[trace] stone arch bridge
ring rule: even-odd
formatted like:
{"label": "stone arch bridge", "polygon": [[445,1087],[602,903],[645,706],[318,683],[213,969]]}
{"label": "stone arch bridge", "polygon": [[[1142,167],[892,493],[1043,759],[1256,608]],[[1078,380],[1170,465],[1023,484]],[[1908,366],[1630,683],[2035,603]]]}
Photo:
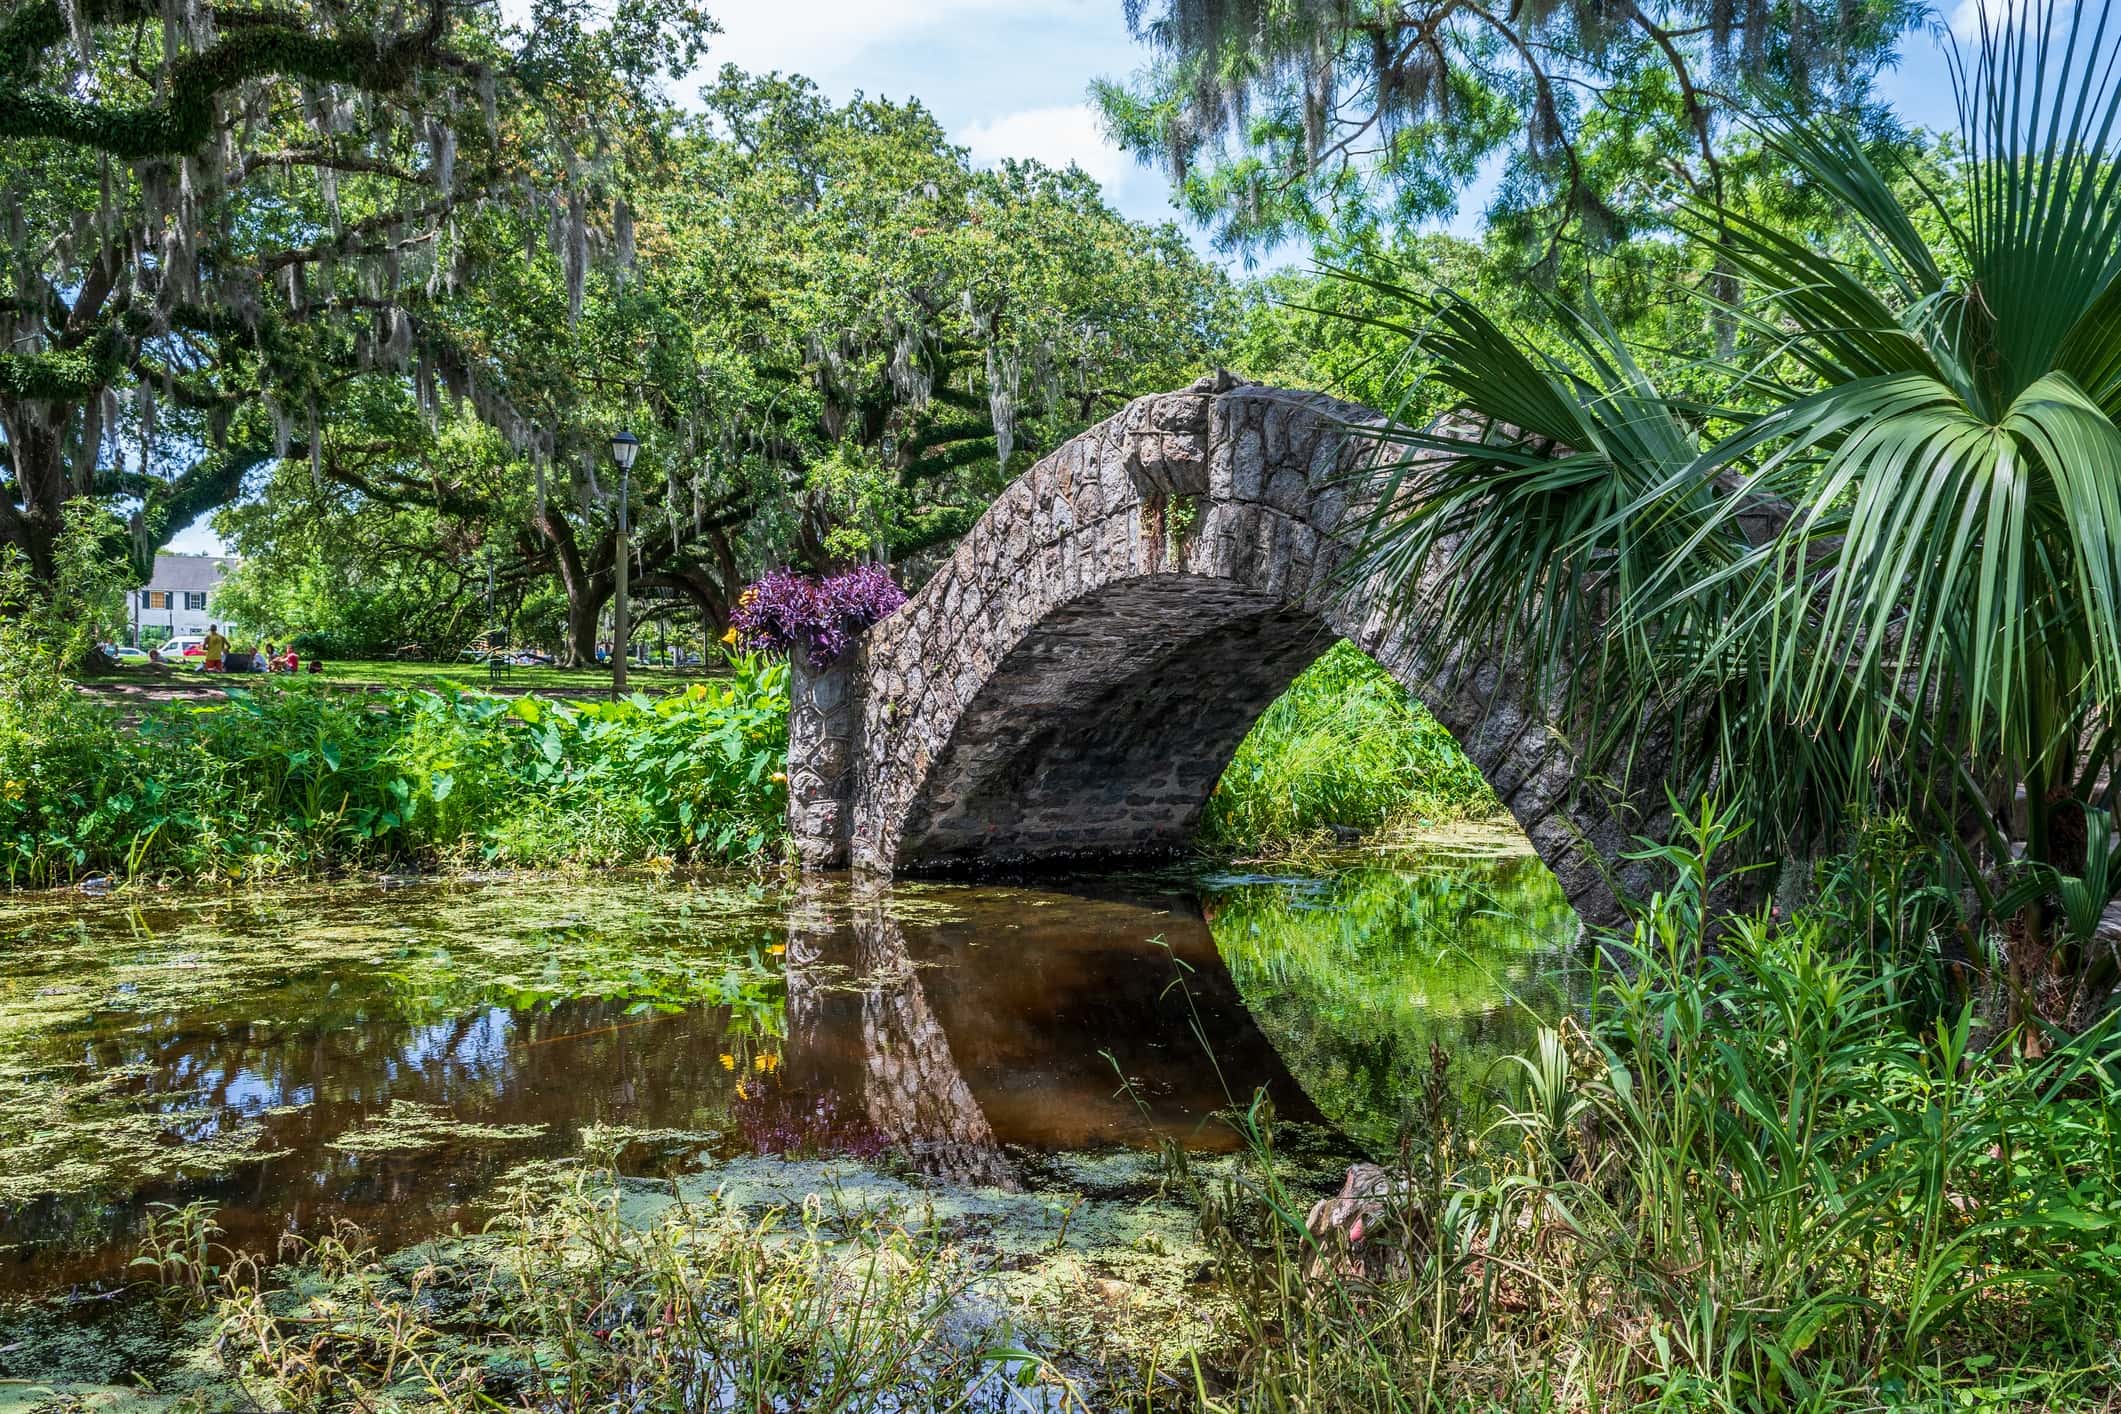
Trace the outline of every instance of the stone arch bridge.
{"label": "stone arch bridge", "polygon": [[790,824],[805,868],[912,874],[1150,856],[1189,845],[1210,792],[1257,716],[1339,636],[1352,640],[1417,695],[1463,744],[1588,922],[1611,922],[1618,912],[1610,871],[1633,832],[1627,803],[1584,778],[1566,740],[1523,692],[1511,665],[1456,653],[1431,657],[1412,625],[1339,576],[1357,532],[1346,478],[1377,453],[1378,414],[1318,395],[1244,384],[1220,374],[1179,392],[1143,398],[1046,456],[1005,491],[918,594],[823,673],[796,664],[790,744]]}

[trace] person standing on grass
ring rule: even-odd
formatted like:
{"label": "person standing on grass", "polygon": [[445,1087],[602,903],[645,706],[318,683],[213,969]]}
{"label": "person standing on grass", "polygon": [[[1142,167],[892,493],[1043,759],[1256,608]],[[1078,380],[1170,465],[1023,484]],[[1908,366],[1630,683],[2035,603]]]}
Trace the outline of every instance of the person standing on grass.
{"label": "person standing on grass", "polygon": [[209,672],[218,672],[222,670],[224,657],[230,645],[228,639],[221,633],[218,624],[210,624],[208,632],[202,642],[202,648],[204,656],[204,669]]}

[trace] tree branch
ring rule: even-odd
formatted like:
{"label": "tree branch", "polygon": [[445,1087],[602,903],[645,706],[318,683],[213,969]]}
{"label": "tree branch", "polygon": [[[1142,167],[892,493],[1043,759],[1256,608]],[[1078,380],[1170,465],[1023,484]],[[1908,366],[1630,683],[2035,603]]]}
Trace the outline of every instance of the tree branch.
{"label": "tree branch", "polygon": [[[320,36],[292,13],[263,11],[217,16],[228,36],[201,51],[170,62],[164,98],[135,107],[76,98],[36,86],[44,52],[68,39],[69,27],[58,0],[32,0],[0,28],[0,138],[63,140],[129,161],[185,156],[199,151],[210,138],[218,96],[258,77],[288,76],[382,92],[403,88],[427,65],[466,66],[467,61],[441,48],[448,21],[447,0],[427,0],[427,15],[421,27],[385,40],[366,30]],[[161,6],[153,0],[76,0],[83,24],[118,24],[160,19]]]}

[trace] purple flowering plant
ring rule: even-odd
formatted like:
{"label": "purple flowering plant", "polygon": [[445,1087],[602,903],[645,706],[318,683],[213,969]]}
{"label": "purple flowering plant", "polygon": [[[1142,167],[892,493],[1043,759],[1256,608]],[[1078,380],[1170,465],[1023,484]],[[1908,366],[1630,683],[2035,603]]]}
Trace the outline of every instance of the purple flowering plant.
{"label": "purple flowering plant", "polygon": [[886,618],[906,602],[906,596],[882,565],[866,564],[819,579],[782,569],[768,574],[745,590],[732,616],[732,626],[745,647],[752,650],[803,652],[812,668],[824,669],[863,631]]}

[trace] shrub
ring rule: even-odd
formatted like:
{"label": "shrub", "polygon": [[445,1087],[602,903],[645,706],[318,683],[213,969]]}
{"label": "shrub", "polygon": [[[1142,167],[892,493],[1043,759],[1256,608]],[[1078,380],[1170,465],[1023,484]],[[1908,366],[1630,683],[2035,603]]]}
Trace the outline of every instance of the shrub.
{"label": "shrub", "polygon": [[134,878],[272,875],[469,859],[521,865],[618,864],[654,858],[731,861],[759,853],[779,836],[785,809],[786,665],[755,655],[733,658],[731,675],[665,698],[582,704],[457,691],[346,695],[305,677],[234,689],[225,703],[168,705],[126,730],[112,709],[71,690],[19,679],[0,689],[0,851],[9,883],[48,884],[100,872]]}
{"label": "shrub", "polygon": [[886,618],[906,602],[906,596],[882,565],[863,565],[820,580],[785,570],[768,575],[745,590],[732,617],[732,626],[745,646],[755,651],[803,652],[813,667],[824,668],[840,655],[861,632]]}
{"label": "shrub", "polygon": [[1393,824],[1459,819],[1492,813],[1500,808],[1488,784],[1445,729],[1376,662],[1343,640],[1307,669],[1259,719],[1224,773],[1203,817],[1202,838],[1212,846],[1250,850],[1285,849],[1333,825],[1370,831]]}
{"label": "shrub", "polygon": [[321,659],[343,659],[358,656],[355,645],[338,632],[331,630],[310,630],[295,634],[290,641],[289,648],[305,662]]}

